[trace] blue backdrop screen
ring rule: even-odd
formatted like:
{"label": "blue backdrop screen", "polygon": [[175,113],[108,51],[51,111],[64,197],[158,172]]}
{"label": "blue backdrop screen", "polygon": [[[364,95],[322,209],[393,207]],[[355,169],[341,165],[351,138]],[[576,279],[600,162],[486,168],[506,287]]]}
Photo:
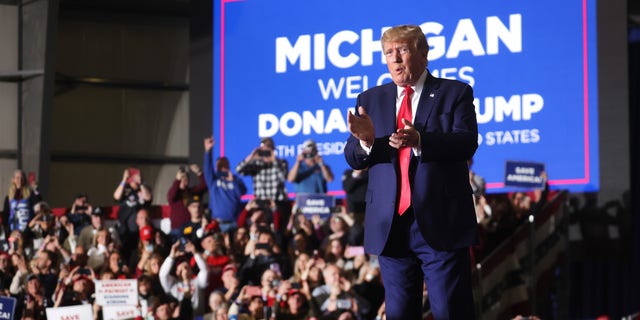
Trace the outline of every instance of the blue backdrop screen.
{"label": "blue backdrop screen", "polygon": [[216,156],[228,156],[233,167],[257,147],[261,137],[274,137],[278,154],[292,164],[303,141],[313,139],[318,142],[320,153],[333,170],[336,180],[328,186],[332,194],[342,195],[340,177],[347,166],[342,155],[347,135],[346,112],[355,106],[356,97],[361,91],[390,81],[379,39],[386,28],[401,24],[419,24],[427,36],[430,47],[428,68],[434,76],[460,80],[473,86],[479,131],[479,148],[474,159],[473,170],[486,179],[489,192],[504,192],[505,163],[509,160],[545,163],[551,185],[577,192],[598,191],[597,98],[595,0],[566,1],[532,0],[506,2],[461,0],[456,2],[408,1],[390,6],[388,1],[355,0],[351,1],[324,0],[317,1],[214,0],[213,124]]}

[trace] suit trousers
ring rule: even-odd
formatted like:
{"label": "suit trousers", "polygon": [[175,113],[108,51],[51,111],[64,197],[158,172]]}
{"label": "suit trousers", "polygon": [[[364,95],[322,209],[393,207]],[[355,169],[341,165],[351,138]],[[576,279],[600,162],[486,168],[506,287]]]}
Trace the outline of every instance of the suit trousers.
{"label": "suit trousers", "polygon": [[422,319],[422,308],[423,284],[426,284],[431,311],[435,320],[448,319],[455,320],[459,319],[466,320],[475,319],[474,307],[471,284],[471,265],[468,247],[447,251],[441,251],[431,248],[422,235],[416,222],[412,205],[402,216],[395,214],[389,238],[382,253],[379,257],[382,277],[385,289],[386,316],[388,320],[395,320]]}

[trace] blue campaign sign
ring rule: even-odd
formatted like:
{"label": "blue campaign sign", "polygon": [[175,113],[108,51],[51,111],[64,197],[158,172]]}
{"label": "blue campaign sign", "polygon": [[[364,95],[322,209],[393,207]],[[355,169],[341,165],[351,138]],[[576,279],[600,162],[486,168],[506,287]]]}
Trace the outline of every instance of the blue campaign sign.
{"label": "blue campaign sign", "polygon": [[[272,137],[277,145],[277,154],[292,165],[303,141],[311,138],[318,142],[319,152],[338,178],[347,167],[342,153],[348,134],[346,113],[355,106],[357,95],[368,88],[390,81],[380,43],[382,32],[392,26],[402,24],[420,24],[430,45],[428,69],[435,76],[463,81],[473,87],[479,132],[479,147],[474,159],[474,171],[486,179],[488,192],[502,192],[510,190],[504,183],[503,164],[509,159],[528,159],[546,164],[551,184],[574,191],[597,191],[599,187],[598,164],[596,41],[595,0],[565,1],[537,0],[509,1],[489,0],[485,1],[461,0],[453,2],[409,1],[394,2],[394,12],[390,10],[388,1],[366,0],[316,0],[302,1],[214,0],[214,40],[213,83],[214,109],[213,124],[217,155],[227,156],[234,167],[258,145],[261,137]],[[329,184],[330,195],[343,196],[340,178]]]}
{"label": "blue campaign sign", "polygon": [[518,161],[507,161],[505,167],[505,174],[504,185],[512,187],[534,189],[543,189],[545,182],[541,174],[545,169],[545,165],[542,163],[538,163]]}
{"label": "blue campaign sign", "polygon": [[301,193],[296,195],[296,204],[300,212],[306,216],[310,217],[314,215],[319,215],[323,218],[327,218],[332,212],[332,210],[335,206],[335,199],[333,196],[322,194],[305,194]]}
{"label": "blue campaign sign", "polygon": [[15,314],[15,311],[16,299],[12,297],[0,296],[0,319],[13,319]]}

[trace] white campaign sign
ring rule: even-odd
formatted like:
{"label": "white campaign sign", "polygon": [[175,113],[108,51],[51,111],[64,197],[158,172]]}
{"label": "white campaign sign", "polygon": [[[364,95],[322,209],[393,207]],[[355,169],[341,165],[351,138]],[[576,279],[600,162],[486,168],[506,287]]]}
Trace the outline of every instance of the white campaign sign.
{"label": "white campaign sign", "polygon": [[141,315],[136,305],[122,305],[120,306],[104,306],[102,310],[103,312],[103,320],[117,320],[132,319]]}
{"label": "white campaign sign", "polygon": [[99,305],[103,306],[126,305],[138,305],[138,300],[137,279],[121,279],[119,280],[99,280],[95,281],[95,287],[96,301]]}
{"label": "white campaign sign", "polygon": [[47,319],[52,320],[76,320],[93,319],[92,306],[88,304],[83,305],[73,306],[53,308],[47,308],[46,313]]}

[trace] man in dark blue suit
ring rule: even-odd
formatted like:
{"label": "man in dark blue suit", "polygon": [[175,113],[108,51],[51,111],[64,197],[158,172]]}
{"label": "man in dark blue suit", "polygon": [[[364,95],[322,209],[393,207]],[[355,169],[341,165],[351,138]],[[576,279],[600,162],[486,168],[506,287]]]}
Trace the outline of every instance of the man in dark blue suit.
{"label": "man in dark blue suit", "polygon": [[471,286],[471,266],[468,247],[477,242],[476,221],[467,163],[477,148],[477,126],[471,86],[457,81],[435,78],[427,70],[428,45],[424,34],[418,26],[398,26],[385,31],[381,41],[388,68],[393,82],[367,90],[358,96],[356,114],[348,113],[348,125],[351,133],[344,152],[347,161],[353,169],[369,169],[369,183],[366,197],[365,248],[368,253],[378,255],[385,287],[386,319],[421,319],[423,283],[426,283],[431,309],[435,319],[475,319]]}

